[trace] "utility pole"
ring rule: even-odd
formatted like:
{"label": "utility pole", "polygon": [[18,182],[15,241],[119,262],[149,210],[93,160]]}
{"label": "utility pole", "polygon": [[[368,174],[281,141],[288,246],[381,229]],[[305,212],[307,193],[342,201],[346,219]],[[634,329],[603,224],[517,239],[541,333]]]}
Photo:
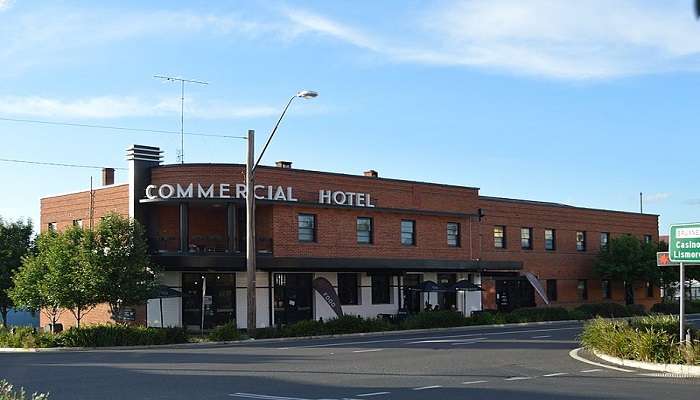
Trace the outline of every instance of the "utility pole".
{"label": "utility pole", "polygon": [[176,77],[157,75],[153,76],[159,79],[163,79],[172,82],[179,82],[181,86],[181,144],[179,158],[180,163],[184,163],[184,111],[185,89],[185,83],[194,83],[202,85],[208,85],[208,82],[192,80]]}
{"label": "utility pole", "polygon": [[250,337],[255,332],[256,324],[256,270],[255,215],[255,201],[254,184],[255,186],[254,169],[255,158],[254,151],[254,130],[248,130],[248,143],[246,165],[246,218],[247,224],[246,247],[247,305],[247,330]]}

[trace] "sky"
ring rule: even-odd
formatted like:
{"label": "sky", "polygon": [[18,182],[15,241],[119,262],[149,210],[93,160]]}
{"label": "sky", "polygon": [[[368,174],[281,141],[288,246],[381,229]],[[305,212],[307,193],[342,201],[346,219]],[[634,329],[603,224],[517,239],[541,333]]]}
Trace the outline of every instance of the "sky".
{"label": "sky", "polygon": [[[667,233],[669,223],[700,221],[700,188],[697,184],[699,135],[697,131],[700,96],[700,21],[695,19],[691,0],[637,1],[584,0],[575,2],[535,0],[331,2],[325,1],[137,1],[93,2],[0,0],[0,158],[126,168],[125,151],[131,144],[160,146],[167,164],[177,162],[180,135],[61,126],[11,121],[16,119],[180,131],[180,86],[152,76],[167,75],[209,82],[186,86],[184,128],[187,132],[239,136],[255,128],[259,150],[288,99],[302,88],[319,92],[317,99],[294,101],[264,157],[265,165],[288,159],[297,168],[358,174],[373,168],[386,177],[480,187],[483,195],[558,202],[587,207],[639,212],[639,193],[644,192],[644,212],[660,214],[660,232]],[[7,219],[31,218],[38,223],[40,197],[88,188],[91,176],[99,183],[100,170],[0,162],[0,216]],[[245,162],[246,141],[233,138],[186,136],[184,162]],[[126,182],[126,171],[117,170],[117,182]]]}

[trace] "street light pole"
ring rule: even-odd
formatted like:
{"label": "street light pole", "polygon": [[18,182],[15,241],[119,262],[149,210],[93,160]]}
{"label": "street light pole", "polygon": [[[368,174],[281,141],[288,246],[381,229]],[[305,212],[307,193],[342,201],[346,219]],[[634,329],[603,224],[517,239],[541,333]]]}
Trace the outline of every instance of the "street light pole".
{"label": "street light pole", "polygon": [[254,137],[254,130],[248,130],[248,143],[246,165],[246,220],[247,224],[246,243],[246,264],[247,286],[247,331],[249,336],[253,335],[255,331],[257,323],[256,312],[256,259],[255,212],[255,171],[267,148],[289,107],[295,98],[301,98],[308,99],[317,97],[318,93],[308,90],[304,90],[291,97],[282,112],[269,136],[263,149],[256,162],[255,160]]}

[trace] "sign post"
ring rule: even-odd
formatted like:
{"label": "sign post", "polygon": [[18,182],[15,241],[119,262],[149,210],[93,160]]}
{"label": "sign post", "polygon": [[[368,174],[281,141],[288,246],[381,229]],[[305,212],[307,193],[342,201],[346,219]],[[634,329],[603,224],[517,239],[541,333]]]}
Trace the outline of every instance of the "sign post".
{"label": "sign post", "polygon": [[669,258],[671,262],[678,262],[680,266],[680,279],[679,284],[680,288],[679,309],[679,319],[680,341],[685,342],[684,328],[685,310],[684,300],[685,294],[685,264],[700,264],[700,223],[692,223],[688,224],[678,224],[670,226],[669,235]]}

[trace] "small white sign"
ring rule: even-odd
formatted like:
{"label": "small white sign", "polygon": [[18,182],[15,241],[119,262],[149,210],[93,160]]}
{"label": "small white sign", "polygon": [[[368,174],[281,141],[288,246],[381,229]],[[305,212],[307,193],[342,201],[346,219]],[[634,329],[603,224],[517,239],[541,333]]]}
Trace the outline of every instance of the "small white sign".
{"label": "small white sign", "polygon": [[212,296],[203,296],[203,305],[211,305],[213,304],[213,300]]}

